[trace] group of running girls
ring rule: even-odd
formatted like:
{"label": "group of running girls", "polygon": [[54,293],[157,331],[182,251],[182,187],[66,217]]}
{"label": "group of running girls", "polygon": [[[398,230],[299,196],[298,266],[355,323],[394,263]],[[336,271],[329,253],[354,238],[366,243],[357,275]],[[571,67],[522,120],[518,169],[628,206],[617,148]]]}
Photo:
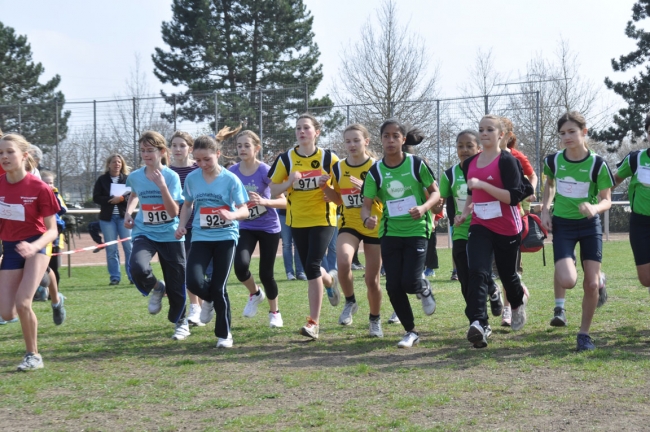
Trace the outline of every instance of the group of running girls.
{"label": "group of running girls", "polygon": [[[408,150],[423,141],[423,134],[391,118],[379,127],[383,156],[380,160],[369,149],[370,133],[360,124],[348,125],[343,134],[347,157],[341,160],[334,152],[316,146],[321,127],[315,116],[303,113],[296,122],[296,146],[278,156],[271,167],[258,160],[262,142],[253,131],[224,128],[214,137],[175,133],[171,141],[171,153],[162,134],[147,131],[138,139],[143,166],[129,175],[125,183],[131,188],[124,219],[125,228],[132,229],[133,245],[129,266],[134,285],[144,296],[149,296],[148,313],[159,314],[165,294],[169,303],[168,320],[176,325],[172,338],[179,341],[190,336],[190,326],[207,325],[216,314],[217,348],[233,347],[231,307],[226,286],[232,267],[250,294],[242,316],[252,318],[266,298],[269,305],[269,327],[283,327],[273,269],[281,232],[277,209],[286,209],[286,218],[308,281],[309,317],[299,333],[311,339],[318,339],[322,301],[325,291],[332,306],[339,305],[342,290],[345,301],[338,323],[349,326],[359,308],[355,296],[352,259],[362,241],[365,255],[370,337],[382,337],[380,271],[383,262],[389,301],[405,332],[397,347],[408,348],[420,342],[408,294],[416,294],[426,315],[434,314],[436,303],[430,283],[423,277],[429,236],[435,235],[433,217],[447,200],[448,217],[453,221],[453,256],[469,321],[467,340],[476,348],[486,347],[491,333],[486,306],[516,332],[527,323],[526,307],[531,294],[521,280],[520,250],[523,204],[534,195],[535,172],[525,172],[526,158],[515,149],[512,122],[502,117],[487,115],[482,118],[477,131],[463,130],[456,139],[459,162],[445,172],[439,187],[428,164]],[[585,117],[576,112],[568,112],[557,121],[562,150],[543,159],[546,178],[542,203],[542,226],[553,231],[555,308],[550,326],[567,326],[564,292],[577,284],[575,245],[580,242],[580,261],[584,270],[582,320],[577,338],[577,351],[595,349],[589,330],[596,307],[606,302],[605,276],[602,272],[602,231],[598,215],[611,207],[611,188],[630,176],[631,228],[630,237],[640,283],[650,287],[650,149],[629,153],[613,175],[604,160],[588,148]],[[27,352],[18,370],[29,370],[44,367],[36,344],[37,320],[31,308],[32,296],[49,261],[44,248],[57,237],[55,215],[60,207],[50,187],[29,173],[33,165],[26,140],[15,133],[0,138],[0,161],[7,174],[0,176],[0,235],[5,249],[0,271],[0,315],[8,321],[19,315]],[[226,169],[220,165],[221,143],[234,135],[240,162]],[[320,264],[337,225],[337,272],[325,270]],[[258,244],[260,256],[259,286],[250,271],[251,257]],[[164,279],[155,278],[150,262],[157,253]],[[493,260],[505,293],[503,300],[492,271]],[[190,314],[186,316],[186,289],[190,296]],[[139,202],[140,209],[135,218],[131,216]],[[645,125],[650,135],[650,116]],[[343,209],[337,220],[337,205]]]}

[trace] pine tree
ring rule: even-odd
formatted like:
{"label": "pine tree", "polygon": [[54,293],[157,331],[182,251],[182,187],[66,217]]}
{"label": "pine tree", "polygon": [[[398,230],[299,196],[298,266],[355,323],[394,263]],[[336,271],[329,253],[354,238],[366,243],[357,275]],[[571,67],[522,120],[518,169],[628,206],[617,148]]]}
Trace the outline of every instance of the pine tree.
{"label": "pine tree", "polygon": [[[40,63],[33,63],[31,48],[26,36],[16,35],[15,30],[0,22],[0,128],[4,132],[19,132],[23,135],[32,143],[46,146],[56,144],[56,112],[55,101],[58,101],[59,127],[59,139],[63,139],[67,131],[67,121],[71,112],[62,112],[61,108],[65,102],[65,98],[62,92],[56,90],[62,80],[58,74],[44,84],[39,83],[39,79],[44,72],[44,68]],[[43,151],[49,150],[44,146]]]}
{"label": "pine tree", "polygon": [[617,72],[623,72],[645,64],[645,69],[640,71],[638,75],[627,82],[614,82],[609,78],[604,79],[606,86],[622,97],[628,106],[618,111],[613,118],[613,125],[604,130],[598,131],[591,134],[595,139],[607,142],[611,146],[610,151],[615,151],[622,143],[625,138],[632,139],[641,137],[644,133],[644,121],[646,113],[650,110],[650,64],[646,62],[650,61],[650,33],[638,28],[636,23],[650,17],[650,0],[639,0],[632,8],[632,20],[628,21],[625,32],[628,37],[637,41],[637,49],[626,55],[620,56],[618,60],[612,58],[612,69]]}
{"label": "pine tree", "polygon": [[[248,118],[247,128],[255,130],[260,124],[255,110],[260,106],[259,93],[240,92],[246,90],[296,87],[295,91],[280,97],[270,92],[262,95],[265,114],[273,113],[273,125],[265,121],[264,130],[268,136],[276,130],[286,129],[284,121],[287,116],[305,110],[305,84],[311,97],[323,78],[322,67],[318,62],[320,53],[312,31],[313,18],[301,0],[173,0],[173,19],[162,24],[162,37],[170,50],[156,49],[153,58],[155,75],[164,83],[187,86],[188,91],[177,97],[177,103],[181,105],[176,114],[191,121],[213,119],[215,110],[213,98],[208,95],[197,95],[196,92],[233,92],[219,98],[220,127],[226,124],[232,125]],[[331,106],[332,102],[326,97],[320,100],[310,100],[315,106]],[[169,103],[173,98],[169,95],[163,94]]]}

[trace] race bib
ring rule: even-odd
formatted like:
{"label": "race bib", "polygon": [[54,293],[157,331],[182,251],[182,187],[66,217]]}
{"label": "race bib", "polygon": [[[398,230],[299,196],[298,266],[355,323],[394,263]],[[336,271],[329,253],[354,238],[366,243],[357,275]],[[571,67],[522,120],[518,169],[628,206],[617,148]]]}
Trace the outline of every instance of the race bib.
{"label": "race bib", "polygon": [[21,221],[25,221],[25,212],[23,204],[8,204],[0,201],[0,218],[10,220]]}
{"label": "race bib", "polygon": [[464,199],[456,198],[456,211],[457,213],[461,213],[465,207],[466,205],[466,199]]}
{"label": "race bib", "polygon": [[319,188],[318,183],[318,179],[322,174],[322,170],[311,170],[309,171],[301,171],[302,178],[295,181],[294,180],[293,187],[294,190],[308,191],[315,190]]}
{"label": "race bib", "polygon": [[174,218],[171,218],[166,211],[164,204],[142,204],[141,209],[143,213],[143,220],[145,225],[155,225],[169,223],[173,222]]}
{"label": "race bib", "polygon": [[572,198],[588,198],[589,194],[590,182],[580,182],[573,180],[569,180],[557,179],[557,192],[561,195],[565,197]]}
{"label": "race bib", "polygon": [[362,208],[362,198],[360,189],[354,188],[349,189],[340,189],[343,205],[347,208]]}
{"label": "race bib", "polygon": [[417,206],[416,197],[412,195],[401,199],[390,200],[386,202],[388,208],[389,216],[394,217],[403,215],[408,214],[409,209]]}
{"label": "race bib", "polygon": [[645,185],[646,186],[650,186],[650,167],[638,167],[637,171],[637,175],[638,181]]}
{"label": "race bib", "polygon": [[493,202],[481,203],[474,203],[474,213],[479,219],[487,220],[502,216],[500,201],[491,201]]}
{"label": "race bib", "polygon": [[250,202],[247,205],[249,213],[247,220],[254,220],[260,217],[266,213],[267,213],[267,210],[265,206],[260,205],[256,205]]}
{"label": "race bib", "polygon": [[218,229],[228,227],[232,225],[233,221],[223,219],[217,214],[219,210],[225,210],[230,211],[230,206],[223,206],[218,208],[208,207],[204,207],[200,208],[199,217],[200,215],[200,229]]}

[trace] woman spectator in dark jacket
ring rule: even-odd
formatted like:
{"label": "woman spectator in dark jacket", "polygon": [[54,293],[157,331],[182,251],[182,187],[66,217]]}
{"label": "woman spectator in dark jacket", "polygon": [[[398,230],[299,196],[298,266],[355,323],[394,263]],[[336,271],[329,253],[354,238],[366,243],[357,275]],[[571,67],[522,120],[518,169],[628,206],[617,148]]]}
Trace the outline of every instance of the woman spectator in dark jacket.
{"label": "woman spectator in dark jacket", "polygon": [[[99,220],[105,242],[131,237],[131,230],[124,227],[124,217],[129,194],[119,190],[120,186],[113,186],[113,184],[125,185],[129,169],[123,157],[119,154],[111,154],[106,161],[106,172],[98,178],[95,184],[93,194],[93,201],[101,206]],[[121,280],[120,261],[117,243],[105,247],[110,281],[109,285],[118,285]],[[132,282],[129,264],[132,248],[131,239],[122,242],[125,259],[126,273],[131,284]]]}

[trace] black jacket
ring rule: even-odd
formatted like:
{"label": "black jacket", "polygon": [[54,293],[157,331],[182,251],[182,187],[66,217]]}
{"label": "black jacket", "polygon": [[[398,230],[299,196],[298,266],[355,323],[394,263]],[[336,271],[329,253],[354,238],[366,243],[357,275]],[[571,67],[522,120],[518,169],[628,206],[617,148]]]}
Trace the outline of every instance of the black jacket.
{"label": "black jacket", "polygon": [[[107,203],[113,197],[110,195],[110,191],[112,180],[109,173],[105,173],[98,178],[95,184],[93,194],[93,202],[100,205],[100,212],[99,219],[105,221],[110,221],[112,216],[115,205]],[[117,204],[119,211],[120,218],[124,218],[126,208],[129,195],[125,195],[125,200]],[[120,173],[118,183],[122,185],[126,183],[127,176]]]}

